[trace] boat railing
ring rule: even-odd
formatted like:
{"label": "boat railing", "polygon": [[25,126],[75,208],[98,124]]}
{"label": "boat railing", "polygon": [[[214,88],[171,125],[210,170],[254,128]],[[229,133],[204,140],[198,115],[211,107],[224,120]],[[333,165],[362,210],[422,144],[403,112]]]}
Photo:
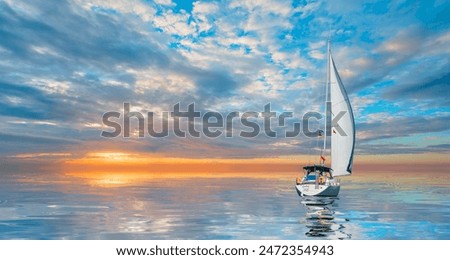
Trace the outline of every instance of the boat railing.
{"label": "boat railing", "polygon": [[339,186],[340,184],[340,179],[331,179],[330,181],[330,185],[335,186]]}

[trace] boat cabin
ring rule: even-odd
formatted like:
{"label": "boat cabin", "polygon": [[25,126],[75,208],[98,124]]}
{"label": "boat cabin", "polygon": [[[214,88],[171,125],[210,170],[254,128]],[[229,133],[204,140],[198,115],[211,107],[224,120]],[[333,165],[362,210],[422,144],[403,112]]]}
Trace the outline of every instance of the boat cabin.
{"label": "boat cabin", "polygon": [[316,183],[316,179],[320,183],[324,183],[326,179],[332,179],[332,169],[328,167],[321,165],[310,165],[312,166],[307,166],[303,167],[304,171],[305,171],[305,175],[303,178],[302,183]]}

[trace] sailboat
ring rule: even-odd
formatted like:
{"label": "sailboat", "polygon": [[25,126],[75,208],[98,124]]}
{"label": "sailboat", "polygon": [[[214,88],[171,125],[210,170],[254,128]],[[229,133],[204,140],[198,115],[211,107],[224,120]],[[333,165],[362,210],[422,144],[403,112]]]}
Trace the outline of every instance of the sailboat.
{"label": "sailboat", "polygon": [[[329,42],[328,44],[328,57],[325,106],[325,133],[323,145],[320,156],[320,163],[318,164],[304,166],[304,176],[296,179],[296,187],[297,193],[301,196],[317,196],[334,197],[338,196],[340,189],[340,180],[335,177],[351,175],[352,171],[355,140],[355,128],[353,112],[350,102],[345,89],[335,65],[331,52]],[[329,167],[325,165],[326,160],[327,136],[330,136],[331,141],[330,146],[330,152],[331,164]],[[327,121],[332,122],[331,126],[327,127]]]}

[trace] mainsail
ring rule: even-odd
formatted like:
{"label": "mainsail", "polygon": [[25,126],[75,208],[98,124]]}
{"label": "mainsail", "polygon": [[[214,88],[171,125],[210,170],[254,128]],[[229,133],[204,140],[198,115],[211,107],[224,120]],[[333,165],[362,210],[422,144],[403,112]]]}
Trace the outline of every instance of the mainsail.
{"label": "mainsail", "polygon": [[339,176],[350,175],[352,171],[354,147],[355,143],[355,127],[353,113],[348,97],[332,58],[331,53],[329,53],[329,82],[330,90],[331,112],[331,121],[334,122],[331,126],[331,167],[333,170],[333,176]]}

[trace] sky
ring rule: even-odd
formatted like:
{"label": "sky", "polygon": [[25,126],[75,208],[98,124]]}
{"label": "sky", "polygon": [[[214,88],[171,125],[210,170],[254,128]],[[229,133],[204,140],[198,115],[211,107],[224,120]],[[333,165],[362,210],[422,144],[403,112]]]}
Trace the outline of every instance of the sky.
{"label": "sky", "polygon": [[271,138],[261,134],[254,138],[227,137],[209,138],[180,138],[172,135],[164,138],[138,138],[134,127],[131,138],[103,138],[101,132],[108,129],[102,122],[102,115],[109,111],[123,112],[123,102],[129,102],[133,111],[145,113],[151,111],[160,116],[162,111],[170,111],[177,102],[183,111],[192,102],[200,112],[261,111],[268,102],[275,112],[293,111],[294,117],[286,122],[289,127],[309,111],[321,111],[325,94],[327,40],[331,38],[331,51],[355,112],[357,138],[355,152],[357,156],[398,155],[445,154],[450,151],[450,21],[448,1],[256,1],[183,1],[159,0],[155,1],[45,0],[26,1],[0,0],[0,158],[64,158],[81,157],[98,152],[121,152],[149,154],[159,158],[172,157],[195,158],[255,158],[311,155],[317,152],[318,139],[300,135],[296,138]]}

